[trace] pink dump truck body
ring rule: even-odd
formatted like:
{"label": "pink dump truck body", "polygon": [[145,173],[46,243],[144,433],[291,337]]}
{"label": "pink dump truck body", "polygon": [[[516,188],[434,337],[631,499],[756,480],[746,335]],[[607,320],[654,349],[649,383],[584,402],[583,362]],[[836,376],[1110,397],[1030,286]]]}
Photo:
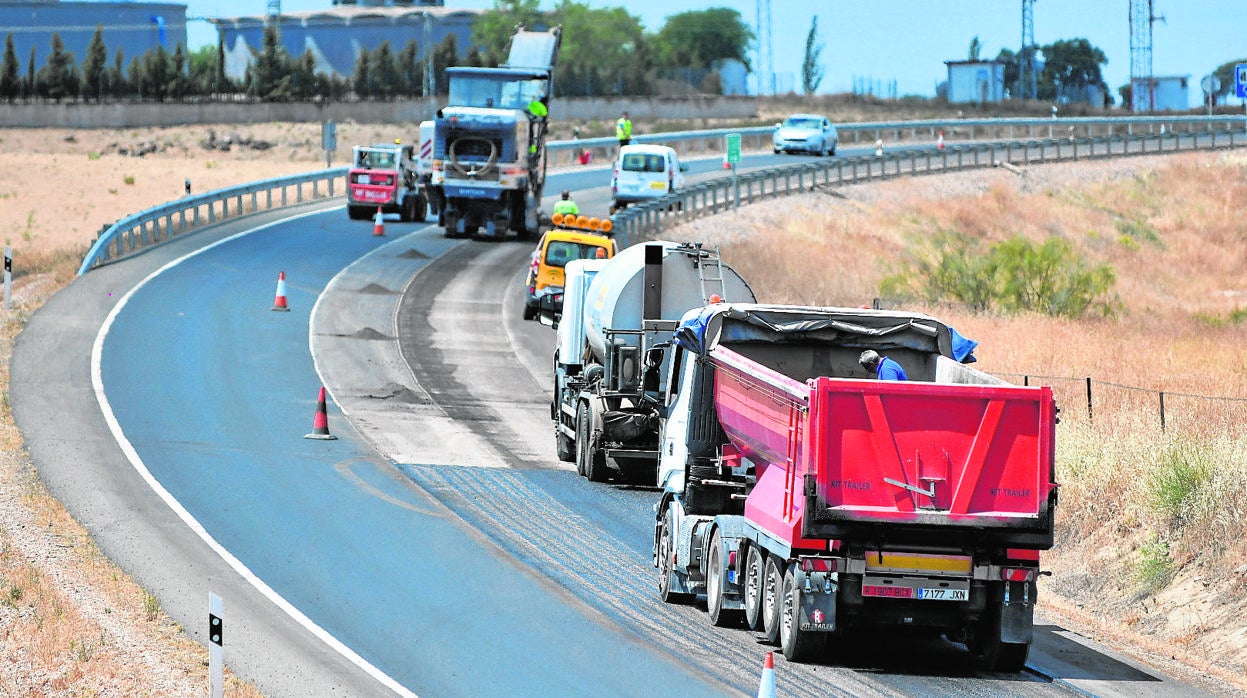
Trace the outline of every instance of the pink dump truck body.
{"label": "pink dump truck body", "polygon": [[827,540],[881,527],[914,525],[993,530],[1026,548],[1050,536],[1048,503],[1053,481],[1055,407],[1050,389],[997,385],[957,385],[830,378],[822,376],[798,382],[721,345],[710,352],[715,371],[714,398],[720,424],[736,449],[756,467],[757,482],[745,501],[745,518],[794,548],[826,548]]}
{"label": "pink dump truck body", "polygon": [[[1013,386],[973,367],[976,344],[930,316],[900,311],[721,303],[687,314],[673,335],[672,379],[666,393],[658,478],[665,491],[656,509],[654,559],[661,597],[672,603],[704,593],[711,622],[725,627],[743,621],[795,662],[825,658],[826,641],[869,627],[928,628],[962,644],[989,670],[1012,672],[1024,667],[1033,638],[1033,611],[1039,590],[1040,552],[1052,547],[1057,493],[1054,477],[1056,408],[1050,388]],[[869,367],[871,355],[886,355],[905,369],[908,381],[879,380]]]}

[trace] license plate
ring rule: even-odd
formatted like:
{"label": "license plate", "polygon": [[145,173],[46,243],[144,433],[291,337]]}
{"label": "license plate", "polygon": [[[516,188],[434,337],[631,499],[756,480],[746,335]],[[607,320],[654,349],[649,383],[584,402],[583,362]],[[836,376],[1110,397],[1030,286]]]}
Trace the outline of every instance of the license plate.
{"label": "license plate", "polygon": [[914,591],[911,587],[895,586],[864,585],[862,589],[862,595],[868,597],[899,598],[913,598]]}
{"label": "license plate", "polygon": [[650,188],[655,189],[661,190],[666,188],[666,184],[662,182],[650,182]]}
{"label": "license plate", "polygon": [[940,588],[917,588],[917,598],[923,600],[968,601],[968,589]]}

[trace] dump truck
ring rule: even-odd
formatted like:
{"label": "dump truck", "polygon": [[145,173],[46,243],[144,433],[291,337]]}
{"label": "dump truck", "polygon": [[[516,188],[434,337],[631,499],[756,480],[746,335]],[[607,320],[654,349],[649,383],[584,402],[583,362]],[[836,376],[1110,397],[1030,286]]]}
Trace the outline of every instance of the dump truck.
{"label": "dump truck", "polygon": [[[742,624],[780,646],[790,661],[818,660],[835,644],[870,626],[930,628],[964,644],[989,670],[1016,671],[1024,666],[1031,641],[1041,551],[1052,547],[1057,488],[1054,476],[1056,408],[1050,388],[1011,385],[971,366],[975,344],[928,315],[883,310],[722,304],[691,311],[674,332],[665,382],[659,481],[663,493],[655,507],[653,559],[661,598],[674,604],[704,594],[711,622],[723,626]],[[858,363],[867,348],[902,364],[907,381],[878,381]]]}
{"label": "dump truck", "polygon": [[[555,381],[551,407],[558,458],[576,463],[579,474],[598,483],[614,476],[654,485],[658,453],[658,407],[660,354],[649,351],[669,341],[680,317],[691,308],[700,307],[714,299],[749,303],[757,299],[746,281],[731,266],[722,262],[717,249],[698,244],[657,241],[625,248],[609,260],[592,267],[592,277],[585,280],[583,261],[568,266],[558,316],[558,340],[555,351]],[[549,306],[543,305],[538,314],[548,313]]]}
{"label": "dump truck", "polygon": [[[415,146],[400,142],[353,147],[352,166],[348,169],[347,204],[348,217],[355,220],[372,218],[379,208],[383,213],[397,213],[404,222],[420,222],[426,219],[430,201],[427,189],[431,175],[429,160],[422,160]],[[421,147],[431,147],[432,129],[421,125]]]}
{"label": "dump truck", "polygon": [[440,204],[438,219],[446,237],[476,235],[483,229],[483,237],[500,241],[512,230],[522,237],[537,237],[542,223],[541,202],[545,179],[547,154],[545,148],[553,75],[561,40],[561,27],[536,32],[519,27],[511,38],[507,61],[498,68],[456,66],[445,69],[449,80],[448,104],[436,113],[432,182],[433,198]]}

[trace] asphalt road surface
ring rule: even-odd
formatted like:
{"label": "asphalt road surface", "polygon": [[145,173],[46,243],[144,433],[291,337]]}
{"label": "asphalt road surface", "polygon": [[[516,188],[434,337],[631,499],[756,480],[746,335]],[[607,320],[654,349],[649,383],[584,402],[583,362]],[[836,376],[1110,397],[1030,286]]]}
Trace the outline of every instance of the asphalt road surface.
{"label": "asphalt road surface", "polygon": [[[521,281],[532,243],[446,240],[434,226],[388,222],[386,237],[371,236],[372,225],[348,220],[343,208],[321,205],[296,214],[269,214],[205,232],[91,272],[57,295],[30,320],[14,351],[11,389],[14,413],[40,474],[102,547],[202,643],[208,591],[225,598],[226,662],[269,695],[735,695],[755,693],[766,647],[753,632],[713,628],[700,607],[661,604],[651,563],[653,488],[588,482],[555,458],[548,408],[553,332],[521,318]],[[928,635],[866,637],[817,665],[776,664],[780,695],[1170,695],[1194,691],[1052,626],[1040,625],[1030,670],[1017,675],[982,674],[961,646]],[[551,175],[547,190],[575,188],[583,211],[606,206],[601,170]],[[329,423],[336,440],[308,440],[319,385],[330,389]],[[286,271],[289,312],[272,311],[277,272]]]}

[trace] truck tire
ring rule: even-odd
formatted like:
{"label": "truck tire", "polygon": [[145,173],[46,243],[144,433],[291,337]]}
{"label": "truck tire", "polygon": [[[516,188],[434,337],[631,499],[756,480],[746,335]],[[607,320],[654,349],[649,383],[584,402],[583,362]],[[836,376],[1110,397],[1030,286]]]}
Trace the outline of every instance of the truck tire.
{"label": "truck tire", "polygon": [[587,409],[585,403],[578,403],[576,411],[575,426],[575,461],[577,468],[577,473],[582,477],[586,477],[585,462],[586,451],[583,447],[587,440],[584,430],[588,423],[582,419]]}
{"label": "truck tire", "polygon": [[756,631],[762,629],[762,595],[765,566],[764,554],[759,545],[752,543],[746,543],[746,560],[743,586],[744,620],[748,629]]}
{"label": "truck tire", "polygon": [[661,600],[666,603],[673,604],[687,604],[692,600],[693,595],[672,590],[670,582],[675,573],[672,566],[673,537],[669,509],[664,511],[660,525],[657,544],[658,587]]}
{"label": "truck tire", "polygon": [[717,529],[711,539],[706,562],[706,580],[707,608],[713,625],[719,627],[739,627],[743,612],[739,610],[723,608],[725,589],[725,580],[727,575],[726,560],[722,553],[721,548],[722,543],[720,534]]}
{"label": "truck tire", "polygon": [[403,196],[399,209],[399,214],[400,222],[410,222],[413,220],[414,200],[414,195],[408,194]]}
{"label": "truck tire", "polygon": [[826,647],[827,633],[804,631],[800,628],[800,613],[802,588],[796,583],[796,566],[789,566],[784,575],[780,629],[780,645],[784,655],[789,661],[800,662],[807,662],[817,658],[824,654]]}
{"label": "truck tire", "polygon": [[552,408],[556,422],[555,426],[556,446],[556,453],[559,461],[573,463],[577,462],[577,455],[575,442],[565,434],[561,430],[560,418],[557,411],[559,405],[553,405]]}
{"label": "truck tire", "polygon": [[1010,643],[1001,641],[1001,628],[1000,599],[999,594],[990,594],[988,598],[988,606],[965,643],[984,670],[1002,673],[1015,673],[1021,671],[1025,666],[1029,651],[1029,643]]}
{"label": "truck tire", "polygon": [[351,220],[360,220],[369,218],[370,214],[369,207],[352,205],[348,205],[348,215]]}
{"label": "truck tire", "polygon": [[414,222],[423,222],[427,220],[428,199],[424,194],[420,194],[415,197],[414,211],[412,211],[411,220]]}
{"label": "truck tire", "polygon": [[609,474],[607,468],[605,455],[598,447],[597,441],[594,437],[592,410],[583,402],[578,408],[577,425],[577,459],[583,469],[582,474],[592,482],[606,482]]}
{"label": "truck tire", "polygon": [[760,614],[766,642],[773,645],[778,643],[780,635],[780,624],[781,600],[785,568],[784,562],[774,555],[768,554],[765,561],[762,581]]}

